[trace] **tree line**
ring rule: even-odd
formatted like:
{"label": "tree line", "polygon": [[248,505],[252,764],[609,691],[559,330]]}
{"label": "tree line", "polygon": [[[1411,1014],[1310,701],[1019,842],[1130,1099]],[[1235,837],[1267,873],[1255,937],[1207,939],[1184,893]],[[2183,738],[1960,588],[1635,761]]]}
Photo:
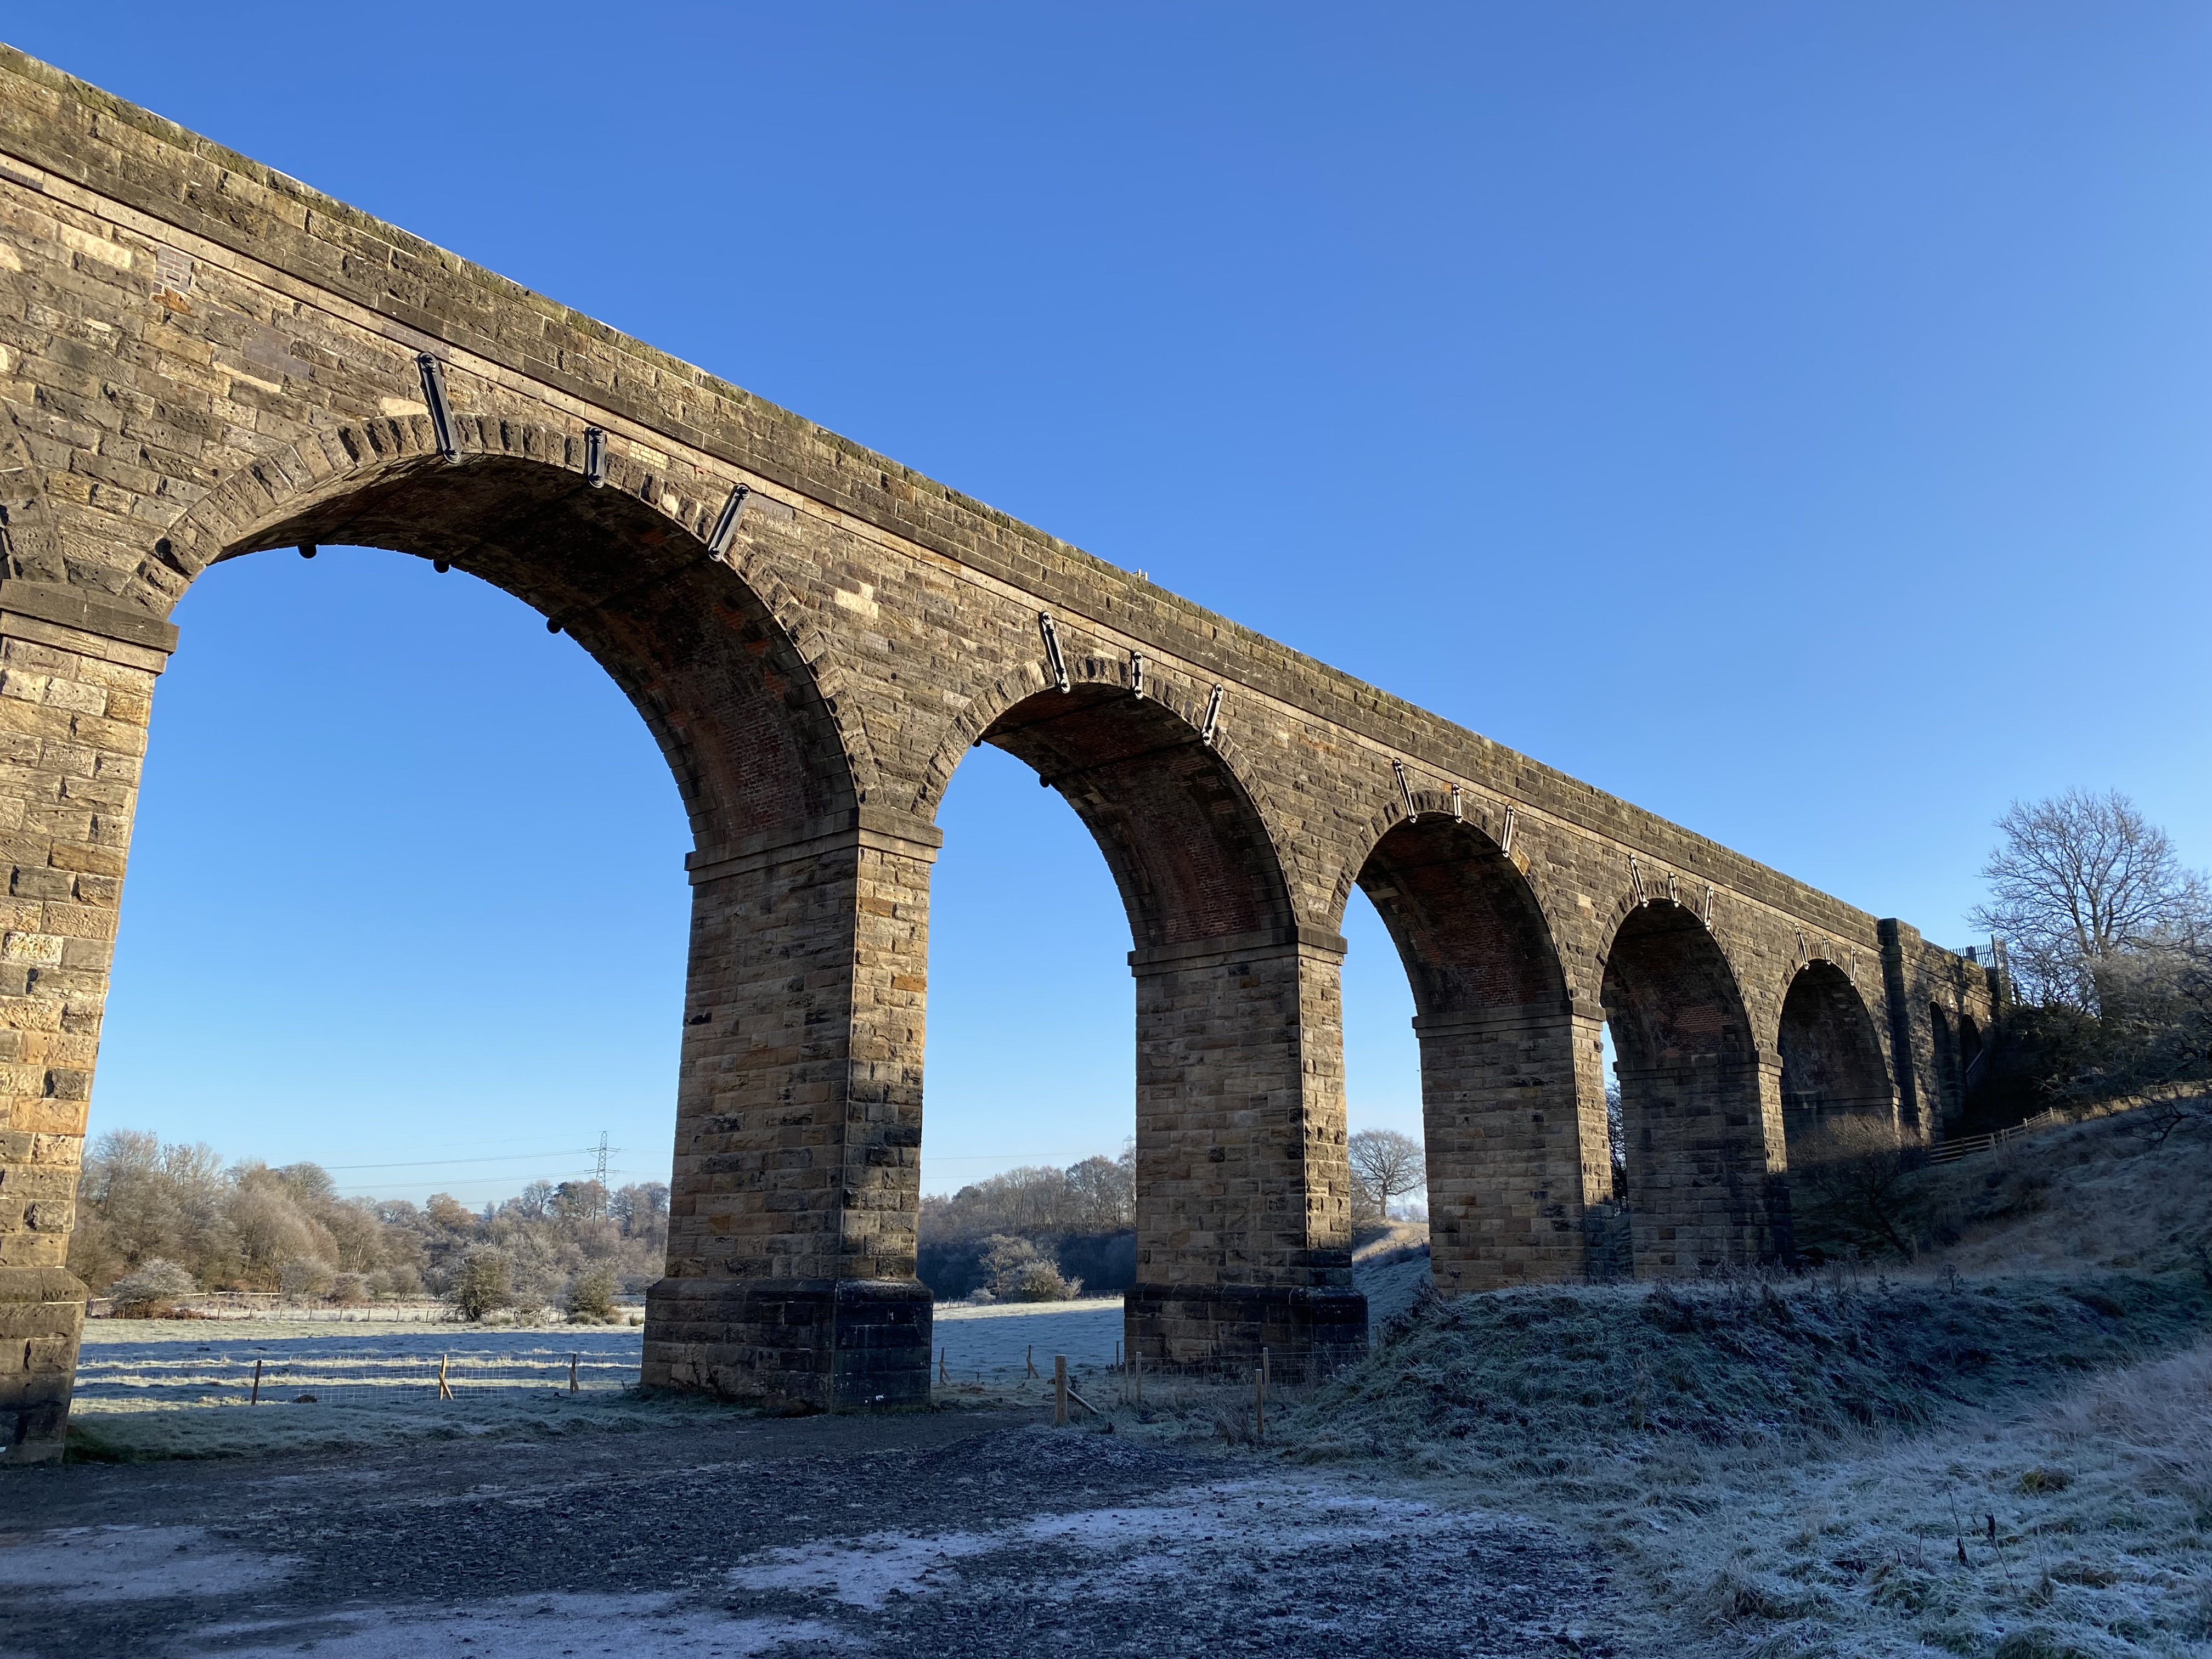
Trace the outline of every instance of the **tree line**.
{"label": "tree line", "polygon": [[[944,1299],[1055,1300],[1083,1294],[1111,1295],[1127,1288],[1135,1279],[1135,1165],[1133,1143],[1115,1159],[1097,1155],[1063,1168],[1024,1166],[988,1177],[946,1195],[926,1195],[921,1201],[918,1273],[935,1295]],[[1349,1137],[1354,1226],[1368,1226],[1385,1219],[1397,1200],[1426,1188],[1421,1144],[1394,1130],[1367,1130]]]}
{"label": "tree line", "polygon": [[586,1316],[611,1317],[617,1297],[638,1292],[659,1276],[667,1243],[668,1188],[655,1182],[607,1188],[596,1182],[532,1182],[514,1197],[473,1211],[447,1194],[433,1194],[425,1203],[340,1197],[330,1173],[311,1162],[272,1168],[257,1160],[228,1164],[206,1145],[164,1141],[148,1133],[115,1130],[93,1143],[82,1174],[69,1266],[95,1292],[150,1306],[206,1291],[264,1291],[344,1305],[436,1295],[475,1318],[498,1309],[563,1308]]}
{"label": "tree line", "polygon": [[1115,1159],[1096,1155],[1063,1168],[1024,1166],[988,1177],[946,1195],[924,1195],[921,1205],[917,1273],[937,1297],[1043,1301],[1116,1293],[1135,1281],[1133,1146]]}
{"label": "tree line", "polygon": [[[423,1202],[339,1196],[331,1174],[315,1163],[227,1162],[210,1147],[121,1129],[93,1142],[82,1174],[69,1266],[95,1293],[147,1312],[210,1291],[270,1292],[344,1307],[434,1296],[471,1318],[501,1310],[562,1309],[584,1316],[608,1316],[617,1297],[637,1294],[662,1273],[667,1240],[668,1188],[661,1183],[533,1182],[513,1198],[473,1209],[441,1193]],[[921,1275],[940,1297],[1036,1300],[1119,1292],[1134,1280],[1134,1156],[1129,1146],[1118,1158],[1092,1157],[1063,1168],[1021,1167],[921,1201]],[[1369,1223],[1424,1184],[1419,1144],[1393,1131],[1367,1131],[1351,1138],[1356,1222]]]}

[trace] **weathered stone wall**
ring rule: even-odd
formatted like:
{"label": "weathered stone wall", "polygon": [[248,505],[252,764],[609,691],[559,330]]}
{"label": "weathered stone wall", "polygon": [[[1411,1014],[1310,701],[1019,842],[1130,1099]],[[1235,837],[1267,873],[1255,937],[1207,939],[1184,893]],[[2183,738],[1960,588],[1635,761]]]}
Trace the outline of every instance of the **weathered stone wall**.
{"label": "weathered stone wall", "polygon": [[104,998],[153,687],[173,634],[149,617],[88,617],[144,644],[72,627],[96,611],[68,592],[0,578],[0,849],[10,867],[8,896],[0,904],[0,1460],[58,1450],[70,1389],[85,1291],[65,1267]]}
{"label": "weathered stone wall", "polygon": [[[629,696],[667,755],[698,845],[668,1271],[648,1313],[647,1380],[811,1406],[898,1404],[926,1391],[929,1302],[914,1276],[929,869],[937,806],[962,755],[988,741],[1034,764],[1091,828],[1127,903],[1139,991],[1139,1284],[1129,1299],[1132,1345],[1182,1364],[1240,1364],[1259,1347],[1324,1369],[1364,1340],[1351,1290],[1337,969],[1342,909],[1356,881],[1379,896],[1417,986],[1437,1182],[1439,1286],[1448,1291],[1592,1272],[1593,1218],[1613,1200],[1597,1033],[1642,1021],[1629,1182],[1639,1272],[1687,1271],[1784,1247],[1779,1024],[1791,982],[1816,959],[1836,964],[1911,1099],[1928,1097],[1932,1003],[1979,995],[1973,972],[1859,911],[1313,661],[592,321],[19,55],[0,52],[0,501],[7,514],[0,800],[22,803],[0,961],[23,982],[0,1002],[7,1115],[0,1135],[0,1335],[23,1329],[38,1373],[11,1372],[20,1457],[54,1450],[81,1295],[61,1267],[148,697],[176,598],[218,560],[307,541],[377,545],[450,563],[515,593],[576,637]],[[1665,937],[1672,951],[1630,963],[1618,940]],[[708,546],[739,487],[748,491],[726,544]],[[435,364],[448,406],[434,410],[422,360]]]}

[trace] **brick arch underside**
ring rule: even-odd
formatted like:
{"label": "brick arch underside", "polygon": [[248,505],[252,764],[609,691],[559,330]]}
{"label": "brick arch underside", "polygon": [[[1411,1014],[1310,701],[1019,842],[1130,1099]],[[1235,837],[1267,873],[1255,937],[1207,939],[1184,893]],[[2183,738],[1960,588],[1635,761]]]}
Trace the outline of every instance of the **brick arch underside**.
{"label": "brick arch underside", "polygon": [[1356,878],[1392,934],[1409,976],[1419,1015],[1433,1017],[1527,1006],[1562,1008],[1567,997],[1564,977],[1546,920],[1526,879],[1488,836],[1470,824],[1425,816],[1395,826],[1378,841]]}
{"label": "brick arch underside", "polygon": [[1814,961],[1796,974],[1784,1001],[1778,1033],[1784,1122],[1790,1167],[1896,1143],[1895,1098],[1870,1015],[1844,970],[1830,961]]}
{"label": "brick arch underside", "polygon": [[1771,1257],[1786,1249],[1786,1206],[1778,1196],[1779,1176],[1771,1169],[1752,1026],[1735,978],[1719,946],[1693,909],[1659,899],[1629,910],[1607,951],[1601,992],[1616,1051],[1626,1158],[1626,1192],[1635,1272],[1658,1276]]}
{"label": "brick arch underside", "polygon": [[302,543],[374,546],[447,562],[512,593],[569,633],[615,679],[653,732],[679,787],[697,845],[709,848],[823,817],[855,803],[853,774],[836,720],[808,664],[757,595],[686,529],[626,489],[592,486],[568,468],[518,456],[465,453],[457,463],[410,457],[360,480],[339,481],[302,504],[284,504],[211,550],[216,561]]}
{"label": "brick arch underside", "polygon": [[1382,834],[1356,877],[1390,932],[1413,987],[1419,1042],[1432,1266],[1447,1288],[1473,1290],[1577,1274],[1579,1262],[1585,1153],[1577,1085],[1574,1017],[1551,932],[1533,889],[1494,841],[1471,823],[1431,814],[1401,822]]}
{"label": "brick arch underside", "polygon": [[1022,700],[997,716],[978,738],[1024,761],[1069,802],[1092,835],[1115,877],[1137,947],[1170,945],[1286,927],[1293,921],[1287,884],[1259,811],[1224,760],[1183,717],[1154,697],[1139,698],[1111,685],[1077,684],[1070,691],[1046,690]]}

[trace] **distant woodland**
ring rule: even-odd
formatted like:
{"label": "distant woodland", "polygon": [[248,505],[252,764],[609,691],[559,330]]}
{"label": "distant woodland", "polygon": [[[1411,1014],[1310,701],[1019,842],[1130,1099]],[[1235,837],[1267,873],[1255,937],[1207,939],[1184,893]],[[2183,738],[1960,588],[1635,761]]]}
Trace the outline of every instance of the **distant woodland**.
{"label": "distant woodland", "polygon": [[925,1196],[921,1203],[919,1275],[939,1299],[1057,1300],[1078,1294],[1117,1295],[1135,1280],[1134,1156],[1133,1146],[1116,1159],[1094,1156],[1063,1169],[1038,1166],[1018,1168],[960,1188],[951,1196]]}
{"label": "distant woodland", "polygon": [[654,1182],[607,1189],[596,1182],[532,1183],[515,1197],[475,1211],[441,1194],[423,1203],[338,1197],[330,1174],[312,1162],[273,1168],[254,1160],[228,1164],[207,1146],[164,1141],[149,1133],[116,1130],[94,1141],[83,1170],[69,1266],[100,1295],[141,1275],[167,1299],[210,1291],[270,1291],[345,1304],[433,1295],[468,1302],[470,1311],[605,1304],[611,1297],[638,1292],[660,1275],[667,1238],[668,1188]]}

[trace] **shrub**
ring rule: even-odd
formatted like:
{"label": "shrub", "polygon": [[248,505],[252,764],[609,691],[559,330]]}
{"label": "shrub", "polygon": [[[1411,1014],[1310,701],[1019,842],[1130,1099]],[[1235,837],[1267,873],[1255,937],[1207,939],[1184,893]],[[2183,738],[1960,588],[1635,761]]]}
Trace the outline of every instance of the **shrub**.
{"label": "shrub", "polygon": [[1038,1302],[1071,1299],[1080,1293],[1081,1282],[1064,1278],[1055,1260],[1026,1238],[998,1234],[988,1240],[983,1262],[991,1293],[996,1300]]}
{"label": "shrub", "polygon": [[454,1272],[447,1298],[460,1318],[480,1322],[492,1311],[510,1307],[514,1304],[510,1265],[504,1253],[487,1247],[471,1250]]}
{"label": "shrub", "polygon": [[421,1273],[412,1266],[399,1266],[372,1275],[370,1287],[374,1295],[404,1298],[421,1297],[425,1291]]}
{"label": "shrub", "polygon": [[339,1273],[334,1278],[329,1293],[329,1298],[333,1304],[343,1306],[359,1306],[371,1300],[371,1276],[362,1273]]}
{"label": "shrub", "polygon": [[185,1268],[165,1258],[151,1258],[108,1288],[117,1313],[125,1317],[155,1317],[167,1311],[176,1299],[195,1294],[199,1287]]}
{"label": "shrub", "polygon": [[289,1299],[323,1296],[331,1291],[336,1280],[336,1273],[328,1262],[314,1256],[299,1256],[285,1261],[278,1271],[279,1288]]}
{"label": "shrub", "polygon": [[1016,1299],[1030,1302],[1044,1302],[1073,1299],[1080,1295],[1081,1281],[1065,1279],[1056,1264],[1049,1261],[1042,1261],[1030,1264],[1022,1271],[1015,1294]]}
{"label": "shrub", "polygon": [[580,1273],[572,1285],[567,1309],[572,1320],[599,1323],[613,1323],[619,1315],[616,1300],[616,1275],[611,1267],[602,1265]]}

